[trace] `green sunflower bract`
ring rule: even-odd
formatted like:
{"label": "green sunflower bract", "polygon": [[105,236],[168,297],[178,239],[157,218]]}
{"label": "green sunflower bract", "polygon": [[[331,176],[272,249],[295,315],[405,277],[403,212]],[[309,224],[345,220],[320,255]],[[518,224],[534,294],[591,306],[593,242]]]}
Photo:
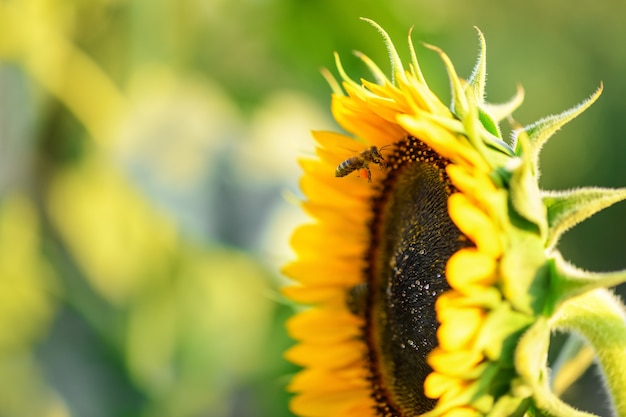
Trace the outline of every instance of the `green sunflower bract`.
{"label": "green sunflower bract", "polygon": [[[479,31],[480,58],[469,80],[459,79],[449,58],[438,48],[426,45],[442,57],[452,83],[452,104],[446,107],[428,87],[409,38],[411,60],[406,70],[387,34],[375,23],[365,19],[380,31],[390,52],[393,70],[391,80],[365,55],[357,54],[370,69],[376,82],[351,80],[337,59],[340,82],[325,72],[333,91],[332,110],[335,119],[351,136],[329,132],[313,132],[318,145],[315,158],[300,160],[304,173],[300,184],[306,198],[301,204],[313,221],[296,229],[291,242],[298,258],[283,269],[297,284],[283,289],[287,298],[307,306],[287,322],[288,331],[298,343],[286,353],[287,358],[304,368],[291,380],[292,411],[302,417],[525,416],[588,416],[561,401],[551,388],[552,376],[547,366],[547,351],[552,330],[573,331],[583,336],[596,352],[618,416],[626,416],[626,324],[624,307],[607,288],[626,281],[626,272],[592,273],[575,268],[562,258],[555,245],[566,230],[611,204],[626,199],[626,190],[587,188],[556,192],[539,189],[539,151],[550,136],[596,101],[601,88],[578,107],[515,130],[511,144],[503,140],[498,123],[511,114],[524,98],[521,88],[509,103],[494,105],[485,101],[485,40]],[[581,349],[575,349],[557,363],[565,363]]]}

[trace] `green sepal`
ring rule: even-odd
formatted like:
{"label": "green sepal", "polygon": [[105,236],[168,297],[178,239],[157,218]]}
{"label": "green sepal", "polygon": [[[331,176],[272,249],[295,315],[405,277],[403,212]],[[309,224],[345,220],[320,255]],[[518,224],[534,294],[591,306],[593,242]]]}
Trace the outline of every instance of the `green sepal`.
{"label": "green sepal", "polygon": [[529,403],[528,399],[521,398],[517,396],[505,395],[500,397],[491,409],[486,413],[485,417],[522,417],[528,408]]}
{"label": "green sepal", "polygon": [[577,224],[585,220],[600,211],[620,201],[626,200],[626,188],[619,189],[615,189],[592,187],[562,191],[542,191],[542,197],[543,203],[547,209],[548,229],[546,248],[552,248],[555,246],[562,234]]}
{"label": "green sepal", "polygon": [[505,166],[497,166],[491,171],[490,171],[488,175],[496,187],[501,189],[508,188],[511,180],[512,172]]}
{"label": "green sepal", "polygon": [[[345,82],[349,84],[356,89],[361,88],[360,85],[351,79],[343,67],[339,54],[336,51],[334,54],[335,61],[335,65],[339,74],[340,78]],[[333,83],[334,77],[329,73],[323,73],[331,87],[334,93],[344,97],[346,95],[341,86],[336,80]],[[328,78],[329,75],[332,78]]]}
{"label": "green sepal", "polygon": [[485,103],[480,106],[492,117],[493,121],[494,120],[499,123],[502,120],[510,116],[522,103],[524,99],[524,91],[522,87],[518,85],[516,94],[508,101],[503,103]]}
{"label": "green sepal", "polygon": [[543,146],[552,135],[568,122],[572,120],[584,111],[594,103],[600,95],[603,87],[601,86],[587,99],[578,105],[557,115],[549,116],[538,121],[519,130],[514,134],[513,143],[516,154],[520,155],[523,149],[519,146],[522,145],[518,139],[526,135],[528,136],[530,145],[530,156],[534,166],[538,166],[539,155]]}
{"label": "green sepal", "polygon": [[485,140],[485,136],[490,134],[484,134],[485,129],[480,119],[478,104],[471,90],[465,91],[466,99],[464,102],[467,106],[463,117],[460,117],[467,138],[476,150],[478,152],[489,162],[494,166],[498,166],[493,162],[498,162],[487,157],[489,140]]}
{"label": "green sepal", "polygon": [[508,145],[497,136],[490,132],[485,125],[485,120],[489,123],[493,123],[489,116],[481,110],[470,89],[466,91],[468,108],[464,118],[460,119],[463,124],[464,134],[477,151],[481,154],[490,165],[493,168],[503,165],[513,156],[513,151]]}
{"label": "green sepal", "polygon": [[418,81],[426,86],[427,84],[420,67],[414,45],[412,39],[412,34],[413,26],[409,31],[408,38],[408,42],[411,59],[410,69],[412,74]]}
{"label": "green sepal", "polygon": [[[544,311],[546,299],[550,283],[550,268],[545,256],[543,243],[536,233],[512,228],[510,235],[511,239],[509,250],[504,253],[500,262],[501,290],[505,298],[513,305],[515,309],[530,315],[540,314]],[[523,221],[522,218],[516,221]]]}
{"label": "green sepal", "polygon": [[532,322],[532,317],[514,310],[509,303],[502,303],[495,310],[491,311],[483,324],[475,342],[475,347],[484,352],[486,357],[492,361],[498,361],[502,366],[509,367],[513,367],[513,353],[518,336],[521,335]]}
{"label": "green sepal", "polygon": [[478,34],[480,46],[478,59],[476,64],[468,81],[469,86],[473,92],[475,99],[481,109],[481,122],[483,113],[489,116],[490,124],[495,128],[495,132],[486,125],[485,126],[490,132],[499,137],[501,136],[497,123],[509,116],[522,104],[524,96],[524,91],[522,87],[518,86],[516,95],[508,102],[496,104],[492,103],[487,103],[485,99],[486,77],[486,42],[483,33],[475,26]]}
{"label": "green sepal", "polygon": [[548,304],[551,304],[555,308],[565,301],[596,289],[612,287],[626,282],[626,270],[599,273],[586,271],[578,268],[574,266],[565,260],[558,251],[553,251],[553,257],[550,261],[551,269],[551,278]]}
{"label": "green sepal", "polygon": [[481,123],[484,128],[491,134],[501,140],[502,136],[499,127],[495,120],[494,120],[490,114],[481,108],[479,108],[478,116]]}
{"label": "green sepal", "polygon": [[376,29],[383,38],[383,40],[387,48],[392,68],[392,84],[397,85],[396,80],[399,79],[406,80],[406,77],[402,62],[394,46],[390,36],[388,34],[379,24],[372,20],[364,17],[359,18],[368,23]]}
{"label": "green sepal", "polygon": [[486,42],[483,34],[477,26],[475,28],[478,34],[480,46],[479,49],[479,53],[477,62],[468,81],[469,86],[473,92],[477,102],[484,103],[486,83]]}
{"label": "green sepal", "polygon": [[[508,157],[514,155],[511,147],[503,141],[498,122],[500,117],[505,117],[504,111],[512,112],[521,102],[519,95],[510,102],[502,106],[485,103],[486,67],[486,46],[484,37],[477,27],[480,43],[479,58],[470,79],[466,82],[459,78],[449,57],[440,49],[432,45],[424,44],[424,46],[438,53],[445,64],[451,86],[451,101],[450,108],[452,112],[462,123],[464,128],[463,132],[474,146],[487,160],[492,162],[492,166],[497,166],[502,160],[491,160],[502,154]],[[487,157],[486,146],[499,152],[491,158]],[[489,110],[496,110],[496,118]]]}
{"label": "green sepal", "polygon": [[485,101],[486,75],[486,44],[484,36],[480,30],[476,27],[479,38],[480,48],[477,62],[468,81],[468,89],[471,93],[475,102],[479,107],[478,117],[481,123],[486,130],[498,138],[502,137],[497,121],[487,112],[481,108]]}
{"label": "green sepal", "polygon": [[543,316],[538,316],[535,322],[523,335],[519,340],[515,354],[515,367],[519,376],[523,379],[524,383],[534,389],[540,382],[546,373],[547,356],[551,330],[547,319]]}
{"label": "green sepal", "polygon": [[473,94],[470,88],[466,91],[468,108],[464,119],[461,119],[465,130],[465,134],[477,151],[481,153],[490,164],[494,168],[502,165],[514,155],[512,150],[508,144],[501,139],[501,134],[497,125],[490,115],[481,108],[481,104],[476,101],[477,99]]}
{"label": "green sepal", "polygon": [[[495,150],[498,153],[492,153],[487,157],[493,160],[492,166],[495,167],[500,166],[507,163],[505,162],[511,159],[510,158],[515,156],[513,151],[507,143],[500,138],[492,134],[485,129],[483,139],[486,144],[488,148]],[[483,111],[479,109],[481,112]]]}
{"label": "green sepal", "polygon": [[482,379],[481,384],[485,385],[485,384],[489,385],[495,376],[496,375],[497,367],[491,362],[484,361],[476,366],[472,369],[465,372],[453,375],[466,380],[475,380]]}
{"label": "green sepal", "polygon": [[532,223],[537,227],[540,236],[544,239],[547,234],[548,228],[548,223],[546,218],[547,210],[541,197],[541,193],[539,189],[536,168],[532,160],[529,156],[529,152],[531,148],[528,138],[524,135],[520,135],[518,144],[522,153],[520,158],[515,160],[519,163],[511,169],[510,192],[511,203],[517,214]]}
{"label": "green sepal", "polygon": [[382,85],[389,83],[389,81],[384,73],[373,60],[366,55],[358,51],[353,51],[353,54],[365,64],[374,78],[377,84]]}
{"label": "green sepal", "polygon": [[451,86],[451,99],[450,110],[461,120],[466,120],[469,106],[467,99],[466,90],[467,83],[459,77],[450,58],[438,47],[424,43],[423,46],[438,53],[446,68]]}

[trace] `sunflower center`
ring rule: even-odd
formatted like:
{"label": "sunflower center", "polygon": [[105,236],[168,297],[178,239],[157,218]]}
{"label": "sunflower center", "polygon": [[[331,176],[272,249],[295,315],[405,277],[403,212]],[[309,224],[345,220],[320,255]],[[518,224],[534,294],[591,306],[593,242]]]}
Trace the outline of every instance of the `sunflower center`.
{"label": "sunflower center", "polygon": [[410,137],[394,145],[394,150],[386,155],[389,172],[378,195],[372,200],[374,217],[370,227],[372,239],[368,255],[368,293],[365,330],[370,352],[373,392],[380,415],[399,417],[417,416],[433,408],[436,403],[423,394],[424,380],[431,371],[425,360],[426,355],[437,345],[436,332],[438,326],[434,305],[438,296],[449,287],[444,275],[446,263],[452,254],[467,244],[467,240],[448,217],[447,198],[454,190],[444,169],[448,162],[416,138]]}

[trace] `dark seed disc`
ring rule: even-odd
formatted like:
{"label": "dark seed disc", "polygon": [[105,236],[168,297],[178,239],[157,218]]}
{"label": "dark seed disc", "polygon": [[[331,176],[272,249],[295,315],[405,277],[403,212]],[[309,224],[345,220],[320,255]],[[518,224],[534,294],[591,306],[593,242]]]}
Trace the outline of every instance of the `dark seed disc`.
{"label": "dark seed disc", "polygon": [[436,333],[438,326],[434,306],[437,297],[450,287],[445,278],[445,265],[452,254],[469,243],[450,219],[447,207],[448,196],[454,191],[444,169],[449,161],[443,159],[419,140],[410,137],[396,145],[393,154],[386,157],[390,170],[378,196],[372,202],[375,214],[371,227],[372,240],[368,257],[367,275],[369,288],[365,314],[366,318],[365,338],[369,344],[374,394],[380,415],[392,417],[414,417],[432,409],[436,401],[425,397],[423,390],[424,380],[431,371],[425,360],[426,355],[437,345]]}

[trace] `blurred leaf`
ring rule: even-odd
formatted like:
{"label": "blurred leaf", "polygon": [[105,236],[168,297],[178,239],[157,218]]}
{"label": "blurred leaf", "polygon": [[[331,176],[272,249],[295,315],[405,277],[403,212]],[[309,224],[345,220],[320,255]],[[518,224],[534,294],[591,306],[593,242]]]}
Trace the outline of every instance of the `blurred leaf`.
{"label": "blurred leaf", "polygon": [[24,352],[12,355],[0,357],[0,404],[0,414],[4,417],[29,417],[33,416],[50,417],[71,417],[65,405],[52,391],[45,383],[40,371],[31,354]]}
{"label": "blurred leaf", "polygon": [[0,361],[3,355],[25,349],[43,335],[54,311],[56,301],[53,297],[55,286],[53,274],[48,264],[42,259],[39,249],[39,233],[37,217],[31,202],[23,195],[13,194],[4,198],[0,207],[0,329],[4,329],[0,334]]}
{"label": "blurred leaf", "polygon": [[123,305],[156,280],[167,270],[167,254],[174,250],[178,237],[173,224],[165,217],[157,213],[133,188],[121,175],[104,161],[92,156],[74,168],[69,168],[57,175],[50,187],[48,205],[51,217],[91,284],[112,304]]}
{"label": "blurred leaf", "polygon": [[127,351],[130,368],[137,381],[153,399],[155,409],[150,415],[176,416],[197,415],[200,410],[232,407],[236,399],[231,396],[238,385],[261,370],[266,353],[262,348],[267,341],[273,302],[268,298],[267,275],[259,265],[240,252],[216,248],[209,251],[188,248],[181,253],[172,280],[152,287],[131,309]]}
{"label": "blurred leaf", "polygon": [[57,291],[52,270],[40,253],[39,227],[35,210],[30,201],[22,194],[15,193],[5,196],[0,205],[0,330],[0,401],[0,415],[8,417],[25,417],[34,415],[63,417],[69,416],[60,402],[56,399],[45,385],[30,352],[31,346],[44,336],[56,307],[56,299],[54,295]]}

